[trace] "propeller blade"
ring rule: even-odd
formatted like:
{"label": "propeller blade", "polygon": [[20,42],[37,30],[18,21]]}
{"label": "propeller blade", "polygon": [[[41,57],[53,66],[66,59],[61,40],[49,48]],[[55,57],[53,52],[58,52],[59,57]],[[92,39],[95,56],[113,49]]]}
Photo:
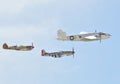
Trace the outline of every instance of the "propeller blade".
{"label": "propeller blade", "polygon": [[74,59],[74,55],[75,51],[74,53],[74,48],[72,48],[72,52],[73,56]]}
{"label": "propeller blade", "polygon": [[102,40],[101,36],[101,32],[99,33],[100,37],[100,44],[101,42],[101,38]]}
{"label": "propeller blade", "polygon": [[32,44],[32,48],[34,48],[33,42]]}

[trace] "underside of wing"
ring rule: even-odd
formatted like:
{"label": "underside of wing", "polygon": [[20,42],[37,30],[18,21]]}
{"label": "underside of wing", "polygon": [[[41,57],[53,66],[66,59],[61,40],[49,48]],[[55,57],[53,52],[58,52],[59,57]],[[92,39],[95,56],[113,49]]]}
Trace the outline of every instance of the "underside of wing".
{"label": "underside of wing", "polygon": [[81,39],[84,41],[90,41],[99,40],[99,37],[93,36],[87,36]]}
{"label": "underside of wing", "polygon": [[91,40],[96,40],[98,38],[94,36],[88,36],[83,38]]}

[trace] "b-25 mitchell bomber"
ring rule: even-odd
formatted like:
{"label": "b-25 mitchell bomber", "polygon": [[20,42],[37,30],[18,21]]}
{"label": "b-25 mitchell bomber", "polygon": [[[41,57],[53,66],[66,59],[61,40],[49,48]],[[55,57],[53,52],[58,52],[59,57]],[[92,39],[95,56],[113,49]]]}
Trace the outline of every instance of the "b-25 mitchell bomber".
{"label": "b-25 mitchell bomber", "polygon": [[33,49],[33,47],[34,49],[33,42],[31,46],[22,46],[24,45],[19,46],[15,45],[17,46],[8,46],[5,42],[3,45],[3,49],[13,50],[24,51],[28,51]]}
{"label": "b-25 mitchell bomber", "polygon": [[90,41],[100,40],[100,43],[102,39],[105,39],[110,38],[111,35],[106,33],[100,32],[96,32],[96,31],[92,33],[86,32],[80,32],[80,34],[67,36],[66,33],[67,32],[65,32],[60,29],[60,30],[57,31],[58,38],[57,39],[57,40],[68,41],[87,41],[85,42]]}
{"label": "b-25 mitchell bomber", "polygon": [[41,51],[41,56],[51,57],[58,58],[62,57],[66,55],[67,56],[73,55],[74,58],[74,52],[75,54],[74,49],[71,51],[66,51],[54,52],[49,53],[47,52],[43,49]]}

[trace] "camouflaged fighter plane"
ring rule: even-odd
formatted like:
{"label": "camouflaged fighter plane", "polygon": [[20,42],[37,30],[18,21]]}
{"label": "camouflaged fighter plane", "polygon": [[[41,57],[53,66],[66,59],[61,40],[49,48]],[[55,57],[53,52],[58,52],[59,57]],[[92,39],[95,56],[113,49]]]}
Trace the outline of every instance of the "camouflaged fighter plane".
{"label": "camouflaged fighter plane", "polygon": [[3,49],[13,50],[22,51],[28,51],[33,49],[33,47],[34,49],[33,42],[31,46],[22,46],[24,45],[19,46],[15,45],[17,46],[8,46],[5,42],[3,45]]}

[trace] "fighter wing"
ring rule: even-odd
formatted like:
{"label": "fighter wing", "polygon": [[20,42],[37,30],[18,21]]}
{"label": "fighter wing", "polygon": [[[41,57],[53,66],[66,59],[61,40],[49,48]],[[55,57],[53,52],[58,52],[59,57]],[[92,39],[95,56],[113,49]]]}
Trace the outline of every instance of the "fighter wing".
{"label": "fighter wing", "polygon": [[68,56],[73,55],[74,57],[75,52],[73,47],[72,51],[62,51],[62,55],[64,55]]}
{"label": "fighter wing", "polygon": [[43,53],[42,51],[42,56],[47,56],[48,58],[48,56],[56,58],[59,58],[63,56],[62,53],[58,52],[48,53]]}
{"label": "fighter wing", "polygon": [[14,50],[21,50],[22,48],[18,46],[10,46],[7,48],[5,49]]}
{"label": "fighter wing", "polygon": [[11,46],[7,48],[11,50],[16,50],[17,48],[17,46]]}
{"label": "fighter wing", "polygon": [[23,51],[28,51],[33,49],[35,47],[29,46],[20,46],[16,48],[16,50]]}
{"label": "fighter wing", "polygon": [[31,46],[20,46],[15,49],[17,50],[24,51],[28,51],[33,49],[34,48],[33,44],[33,42]]}
{"label": "fighter wing", "polygon": [[49,56],[53,57],[58,58],[62,57],[62,54],[57,52],[53,53],[48,53]]}

